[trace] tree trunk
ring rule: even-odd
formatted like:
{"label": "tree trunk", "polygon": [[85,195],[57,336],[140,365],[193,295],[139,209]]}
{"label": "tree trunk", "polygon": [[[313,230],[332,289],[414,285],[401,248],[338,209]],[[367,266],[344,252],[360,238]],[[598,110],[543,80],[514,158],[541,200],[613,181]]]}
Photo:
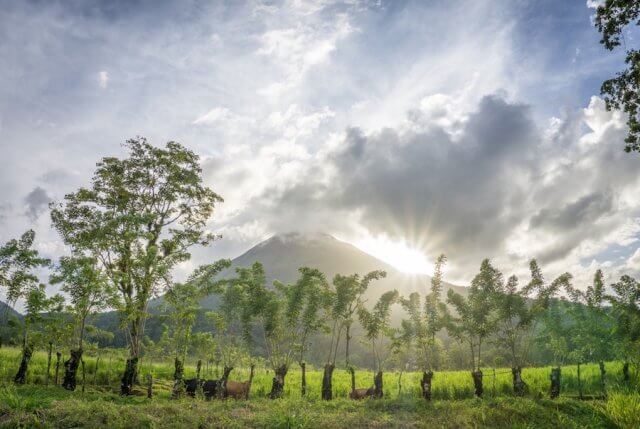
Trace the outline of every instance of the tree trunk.
{"label": "tree trunk", "polygon": [[606,372],[604,360],[599,362],[600,375],[600,379],[602,395],[606,397],[606,383],[605,378]]}
{"label": "tree trunk", "polygon": [[248,382],[248,386],[245,400],[246,398],[248,401],[249,397],[254,376],[254,374],[255,364],[251,363],[250,368],[250,374]]}
{"label": "tree trunk", "polygon": [[153,377],[151,373],[148,373],[146,379],[147,377],[147,398],[152,399],[153,395]]}
{"label": "tree trunk", "polygon": [[304,397],[306,396],[306,389],[307,385],[306,380],[306,363],[304,362],[300,362],[301,372],[301,396]]}
{"label": "tree trunk", "polygon": [[200,359],[197,361],[196,382],[196,389],[195,394],[198,398],[203,396],[203,391],[202,389],[203,385],[201,382],[201,378],[200,378],[202,367],[202,362]]}
{"label": "tree trunk", "polygon": [[421,385],[422,397],[427,401],[431,401],[432,393],[432,383],[433,373],[430,369],[429,371],[423,371],[423,376],[421,381]]}
{"label": "tree trunk", "polygon": [[347,324],[346,329],[346,333],[345,354],[345,365],[348,369],[350,366],[350,342],[351,338],[350,331],[350,324]]}
{"label": "tree trunk", "polygon": [[402,394],[402,379],[403,371],[401,370],[399,371],[398,380],[398,395],[401,396]]}
{"label": "tree trunk", "polygon": [[45,385],[48,386],[50,377],[50,372],[52,356],[52,348],[53,342],[49,341],[48,355],[47,362],[47,368],[45,380]]}
{"label": "tree trunk", "polygon": [[384,372],[380,371],[374,376],[374,390],[373,397],[376,398],[382,398],[383,396],[383,373]]}
{"label": "tree trunk", "polygon": [[137,372],[138,358],[139,357],[135,356],[127,359],[125,369],[121,381],[121,395],[131,395],[134,381]]}
{"label": "tree trunk", "polygon": [[174,362],[174,374],[173,376],[174,380],[174,384],[172,392],[172,399],[179,399],[182,395],[184,389],[183,388],[184,363],[177,357],[175,357]]}
{"label": "tree trunk", "polygon": [[324,367],[324,370],[322,384],[322,390],[321,395],[323,400],[332,400],[332,375],[335,368],[334,364],[327,363]]}
{"label": "tree trunk", "polygon": [[560,396],[561,374],[561,367],[553,368],[552,367],[550,379],[551,380],[550,397],[552,399],[558,398]]}
{"label": "tree trunk", "polygon": [[76,376],[78,367],[82,359],[83,352],[81,348],[77,350],[71,350],[70,358],[64,362],[65,371],[62,386],[64,388],[67,390],[74,391],[76,388]]}
{"label": "tree trunk", "polygon": [[623,380],[626,384],[627,383],[630,381],[629,364],[629,363],[625,361],[623,364],[622,373],[623,371]]}
{"label": "tree trunk", "polygon": [[86,392],[85,391],[86,381],[85,360],[84,359],[81,360],[82,372],[82,393]]}
{"label": "tree trunk", "polygon": [[282,365],[274,369],[274,376],[272,380],[272,386],[271,391],[269,395],[270,399],[274,399],[281,398],[283,395],[285,379],[288,369],[286,365]]}
{"label": "tree trunk", "polygon": [[520,366],[512,367],[513,384],[513,388],[515,396],[524,396],[525,392],[526,385],[522,378],[522,369]]}
{"label": "tree trunk", "polygon": [[93,381],[93,385],[96,386],[97,376],[99,365],[100,360],[100,356],[99,355],[96,357],[95,370],[94,368]]}
{"label": "tree trunk", "polygon": [[146,314],[146,308],[142,307],[143,308],[134,308],[138,313],[132,321],[129,328],[129,349],[130,355],[126,362],[125,369],[121,379],[121,395],[131,395],[134,383],[138,383],[138,369],[141,358],[140,357],[140,341],[143,335],[144,327],[144,317],[139,314]]}
{"label": "tree trunk", "polygon": [[483,394],[483,375],[482,371],[479,369],[471,372],[474,384],[474,392],[476,397],[481,398]]}
{"label": "tree trunk", "polygon": [[226,387],[227,381],[231,371],[233,370],[233,367],[229,367],[225,365],[223,369],[223,373],[222,377],[218,380],[218,383],[217,390],[219,398],[224,398],[227,396]]}
{"label": "tree trunk", "polygon": [[21,362],[17,373],[14,378],[14,382],[17,384],[24,384],[26,381],[26,377],[29,363],[33,353],[33,346],[26,344],[23,346]]}
{"label": "tree trunk", "polygon": [[55,386],[58,386],[59,376],[59,371],[60,363],[62,355],[60,351],[56,352],[56,356],[57,360],[56,359],[55,373],[55,377],[54,382]]}
{"label": "tree trunk", "polygon": [[350,373],[351,385],[351,391],[353,391],[356,389],[355,378],[355,369],[351,366],[349,366],[348,369]]}
{"label": "tree trunk", "polygon": [[581,365],[579,362],[577,365],[577,376],[579,395],[579,399],[583,400],[583,395],[581,377]]}

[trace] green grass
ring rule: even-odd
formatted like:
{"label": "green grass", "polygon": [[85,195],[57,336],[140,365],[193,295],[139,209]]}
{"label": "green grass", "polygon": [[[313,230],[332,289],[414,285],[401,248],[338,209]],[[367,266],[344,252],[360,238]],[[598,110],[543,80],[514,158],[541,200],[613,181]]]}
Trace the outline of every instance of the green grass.
{"label": "green grass", "polygon": [[[150,372],[154,377],[155,396],[151,401],[142,395],[124,398],[118,395],[119,376],[124,366],[124,355],[101,356],[98,371],[95,375],[95,357],[86,357],[87,391],[68,392],[51,384],[45,387],[46,353],[36,353],[31,362],[27,385],[16,387],[10,382],[19,362],[19,349],[4,349],[0,350],[0,427],[247,427],[515,427],[519,428],[550,427],[640,427],[640,397],[636,389],[621,383],[621,363],[607,363],[607,386],[609,395],[606,401],[582,401],[572,398],[579,393],[575,367],[562,367],[562,398],[551,402],[548,398],[550,368],[527,368],[522,373],[530,389],[525,398],[512,398],[511,373],[506,369],[495,369],[485,369],[485,397],[481,400],[473,398],[473,385],[469,371],[451,371],[437,372],[433,382],[433,402],[426,404],[419,396],[419,373],[404,373],[402,377],[402,393],[398,387],[398,372],[387,372],[384,379],[385,398],[381,400],[352,401],[346,398],[350,389],[350,380],[347,372],[339,369],[334,372],[334,401],[320,401],[321,370],[308,370],[308,397],[300,398],[300,370],[294,366],[286,377],[285,398],[274,401],[266,399],[273,375],[263,368],[257,369],[250,401],[205,401],[201,399],[169,400],[173,368],[170,362],[153,363],[142,360],[141,377]],[[594,395],[600,394],[598,365],[582,365],[583,393]],[[372,386],[373,373],[366,371],[356,371],[358,387]],[[232,371],[231,379],[245,380],[249,371],[243,368]],[[186,378],[196,375],[194,365],[187,365]],[[215,370],[211,368],[204,378],[215,378]],[[145,387],[139,386],[135,388],[141,395]]]}

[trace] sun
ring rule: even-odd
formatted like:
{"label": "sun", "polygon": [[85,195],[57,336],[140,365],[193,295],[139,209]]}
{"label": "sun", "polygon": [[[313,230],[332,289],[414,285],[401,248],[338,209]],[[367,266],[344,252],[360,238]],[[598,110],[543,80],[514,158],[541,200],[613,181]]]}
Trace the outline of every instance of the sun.
{"label": "sun", "polygon": [[385,236],[379,236],[375,237],[370,237],[359,240],[354,243],[358,248],[387,263],[393,266],[400,271],[407,274],[431,274],[433,271],[433,263],[428,260],[423,252],[410,247],[405,241],[394,241]]}

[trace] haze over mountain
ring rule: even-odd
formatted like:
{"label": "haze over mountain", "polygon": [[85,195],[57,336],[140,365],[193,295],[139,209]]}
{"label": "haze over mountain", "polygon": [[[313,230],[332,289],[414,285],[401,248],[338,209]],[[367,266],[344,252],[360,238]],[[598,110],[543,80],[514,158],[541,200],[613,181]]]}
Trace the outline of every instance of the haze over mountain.
{"label": "haze over mountain", "polygon": [[[298,268],[305,266],[316,268],[323,272],[329,283],[336,274],[348,275],[355,273],[362,275],[374,270],[386,270],[387,277],[372,283],[366,295],[369,300],[374,300],[383,293],[396,288],[402,295],[417,291],[424,294],[428,291],[430,279],[429,275],[406,274],[350,244],[339,240],[329,234],[321,233],[291,233],[276,235],[258,244],[233,260],[231,267],[221,273],[220,278],[235,276],[235,269],[239,267],[249,267],[255,262],[261,262],[265,269],[267,284],[271,284],[275,280],[287,283],[295,282],[299,275]],[[210,296],[202,302],[205,308],[214,308],[217,301],[216,296]],[[444,295],[449,288],[464,293],[465,287],[445,283],[443,287]]]}

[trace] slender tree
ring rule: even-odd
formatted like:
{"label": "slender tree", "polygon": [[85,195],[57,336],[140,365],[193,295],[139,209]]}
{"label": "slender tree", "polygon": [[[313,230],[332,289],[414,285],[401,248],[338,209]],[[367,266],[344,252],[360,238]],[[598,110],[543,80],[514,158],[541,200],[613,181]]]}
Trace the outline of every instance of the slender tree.
{"label": "slender tree", "polygon": [[497,324],[497,314],[494,297],[497,292],[503,288],[503,276],[497,269],[492,266],[489,260],[485,259],[481,264],[480,271],[473,279],[466,298],[450,289],[448,292],[447,301],[455,309],[456,315],[447,315],[447,331],[455,338],[468,344],[471,354],[471,373],[474,383],[476,396],[481,397],[483,393],[483,374],[480,368],[482,361],[482,345],[494,331]]}
{"label": "slender tree", "polygon": [[[69,315],[63,305],[59,305],[54,301],[40,319],[38,332],[37,336],[39,340],[37,343],[38,347],[46,347],[47,351],[47,368],[45,376],[45,384],[48,385],[51,373],[52,359],[54,347],[58,350],[62,347],[69,345],[72,340],[73,334],[73,324],[69,319]],[[61,296],[60,298],[55,298],[62,304],[64,300]]]}
{"label": "slender tree", "polygon": [[85,337],[87,319],[90,315],[107,308],[112,292],[104,272],[99,268],[97,260],[91,257],[76,255],[74,256],[60,258],[55,271],[51,276],[50,280],[52,284],[62,284],[62,289],[69,297],[68,311],[73,315],[74,322],[73,335],[75,348],[71,350],[69,359],[64,363],[65,371],[62,386],[68,390],[75,390],[77,384],[76,379],[77,370],[83,358],[83,344]]}
{"label": "slender tree", "polygon": [[362,306],[358,310],[358,315],[360,322],[364,329],[366,334],[366,338],[371,342],[373,363],[376,373],[374,377],[374,398],[383,398],[383,374],[384,364],[388,355],[384,350],[389,347],[384,343],[385,338],[390,338],[393,333],[390,327],[391,306],[398,300],[399,296],[398,291],[394,290],[385,293],[381,296],[371,311]]}
{"label": "slender tree", "polygon": [[304,267],[299,269],[301,277],[294,285],[286,285],[276,281],[272,290],[266,288],[264,270],[260,263],[256,263],[250,268],[237,269],[238,277],[231,282],[239,287],[240,318],[245,336],[251,338],[251,330],[254,325],[264,345],[266,359],[274,374],[271,391],[269,395],[272,400],[281,397],[284,390],[285,378],[291,365],[300,349],[301,343],[306,342],[309,334],[320,326],[318,315],[322,301],[323,285],[327,285],[320,271]]}
{"label": "slender tree", "polygon": [[[541,312],[539,319],[543,322],[537,338],[541,346],[552,354],[553,366],[550,377],[550,396],[553,400],[560,395],[561,379],[561,368],[568,358],[573,347],[570,333],[571,327],[568,314],[568,304],[564,296],[559,299],[549,299],[545,311]],[[526,288],[532,291],[546,289],[544,277],[536,261],[532,260],[530,264],[531,279]],[[555,292],[559,288],[564,287],[565,291],[571,287],[571,281],[572,277],[568,272],[555,279],[549,289]]]}
{"label": "slender tree", "polygon": [[[585,292],[567,285],[567,289],[572,301],[569,313],[572,319],[571,336],[575,345],[572,354],[578,365],[578,376],[580,376],[580,364],[594,360],[599,363],[602,395],[606,395],[605,376],[605,360],[612,357],[611,343],[613,338],[613,323],[610,319],[610,313],[605,309],[604,278],[601,270],[597,270],[592,284],[587,287]],[[579,379],[580,396],[582,396],[581,380]]]}
{"label": "slender tree", "polygon": [[15,378],[16,383],[24,383],[26,379],[26,373],[33,350],[33,345],[29,337],[29,331],[39,316],[40,311],[46,308],[46,297],[43,286],[39,284],[39,280],[35,272],[38,268],[50,266],[50,260],[40,257],[38,251],[33,246],[35,235],[34,231],[29,230],[18,239],[12,239],[0,248],[0,286],[6,289],[5,294],[8,305],[13,306],[20,299],[26,300],[27,316],[23,324],[21,364]]}
{"label": "slender tree", "polygon": [[498,312],[498,319],[495,340],[497,347],[505,349],[512,370],[514,393],[518,396],[524,396],[526,385],[522,378],[522,368],[527,362],[537,323],[541,315],[548,307],[552,297],[558,292],[561,287],[568,285],[571,277],[567,272],[559,277],[550,284],[546,286],[536,260],[530,261],[531,281],[524,288],[518,289],[518,280],[516,276],[511,276],[504,287],[494,295]]}
{"label": "slender tree", "polygon": [[323,374],[322,389],[322,398],[326,400],[332,400],[332,377],[342,333],[345,330],[345,365],[351,376],[351,388],[355,390],[355,369],[351,366],[350,359],[351,329],[358,311],[363,304],[364,294],[372,281],[386,277],[386,272],[378,270],[367,273],[362,279],[358,274],[346,276],[338,274],[333,279],[333,289],[327,293],[326,307],[325,311],[331,321],[331,339]]}
{"label": "slender tree", "polygon": [[442,285],[442,270],[446,260],[446,256],[442,255],[436,260],[434,275],[431,280],[430,292],[422,305],[419,293],[414,292],[407,298],[401,298],[400,302],[408,315],[408,319],[404,320],[401,327],[403,334],[399,337],[411,343],[417,354],[416,359],[419,367],[422,371],[421,388],[423,398],[428,401],[431,399],[431,384],[433,376],[434,363],[437,358],[437,347],[436,334],[443,328],[443,317],[446,312],[441,301]]}
{"label": "slender tree", "polygon": [[325,327],[326,321],[322,308],[327,298],[328,284],[323,273],[316,269],[303,267],[299,269],[300,276],[296,283],[288,286],[276,282],[276,286],[284,296],[285,302],[286,325],[290,333],[294,334],[297,341],[293,346],[297,354],[297,359],[301,369],[301,395],[305,397],[307,390],[305,355],[309,347],[309,337]]}
{"label": "slender tree", "polygon": [[62,311],[64,303],[64,298],[58,294],[47,298],[45,285],[39,284],[36,286],[30,287],[25,295],[26,314],[24,319],[23,344],[21,362],[18,370],[14,378],[15,384],[25,384],[28,368],[36,344],[42,344],[46,341],[43,328],[46,324],[44,321],[50,314],[58,314]]}
{"label": "slender tree", "polygon": [[107,157],[98,163],[90,187],[65,196],[64,202],[52,205],[52,222],[65,242],[76,252],[86,253],[96,258],[119,297],[117,308],[122,316],[122,324],[126,329],[129,346],[129,355],[121,382],[121,394],[129,394],[137,372],[149,300],[171,282],[171,273],[174,266],[190,258],[189,249],[195,245],[208,245],[215,237],[206,229],[206,223],[213,213],[214,205],[222,200],[217,194],[203,185],[202,172],[197,154],[174,142],[168,142],[164,148],[154,147],[143,138],[127,140],[124,146],[129,152],[128,158]]}
{"label": "slender tree", "polygon": [[227,282],[225,280],[215,281],[217,274],[224,269],[229,267],[231,263],[229,260],[221,260],[213,264],[206,265],[197,269],[186,282],[171,285],[164,296],[164,307],[169,324],[169,340],[172,345],[174,358],[174,379],[173,398],[179,398],[184,390],[184,384],[183,380],[185,359],[192,339],[192,333],[197,316],[201,309],[200,301],[215,291],[219,290],[219,285]]}
{"label": "slender tree", "polygon": [[612,293],[605,298],[612,304],[612,314],[615,321],[613,333],[615,335],[617,347],[617,354],[622,357],[623,363],[623,382],[630,382],[629,365],[629,361],[633,359],[637,362],[637,358],[640,354],[640,284],[632,277],[627,275],[623,275],[618,282],[611,285]]}

